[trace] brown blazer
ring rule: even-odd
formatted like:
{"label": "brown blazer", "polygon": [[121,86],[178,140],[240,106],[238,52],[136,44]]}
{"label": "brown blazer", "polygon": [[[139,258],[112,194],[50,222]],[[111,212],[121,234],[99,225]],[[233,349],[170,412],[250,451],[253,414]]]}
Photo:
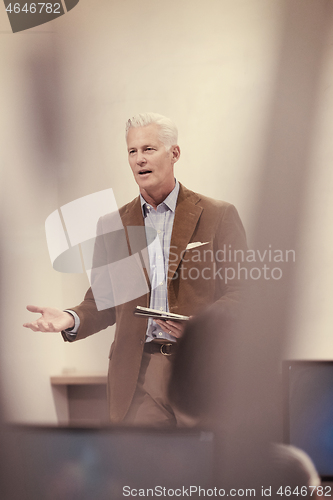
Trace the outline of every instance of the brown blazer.
{"label": "brown blazer", "polygon": [[[232,270],[227,271],[228,279],[225,283],[225,269],[237,265],[233,262],[227,262],[228,252],[233,249],[246,251],[246,239],[244,229],[235,207],[225,202],[214,200],[193,192],[180,185],[171,240],[168,275],[168,300],[170,312],[188,315],[196,315],[212,304],[227,311],[231,311],[240,300],[241,284],[236,275],[232,280]],[[128,410],[136,387],[145,339],[147,320],[133,315],[136,305],[149,307],[149,293],[127,303],[111,308],[98,311],[90,288],[86,294],[84,300],[79,306],[71,308],[79,315],[80,323],[76,340],[82,339],[116,323],[115,339],[111,346],[108,379],[108,391],[111,422],[121,422]],[[124,226],[145,226],[139,196],[119,210],[122,221]],[[200,242],[205,244],[186,250],[187,245],[191,242]]]}

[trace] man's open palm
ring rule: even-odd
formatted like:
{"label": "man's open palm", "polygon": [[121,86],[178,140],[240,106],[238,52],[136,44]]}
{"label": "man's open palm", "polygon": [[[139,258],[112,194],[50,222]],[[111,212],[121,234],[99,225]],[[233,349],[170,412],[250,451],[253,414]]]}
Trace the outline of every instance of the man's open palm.
{"label": "man's open palm", "polygon": [[59,332],[66,329],[74,327],[74,319],[72,315],[59,309],[50,307],[40,307],[31,305],[27,305],[27,309],[31,312],[42,314],[36,321],[24,324],[23,326],[30,329],[34,331],[49,332]]}

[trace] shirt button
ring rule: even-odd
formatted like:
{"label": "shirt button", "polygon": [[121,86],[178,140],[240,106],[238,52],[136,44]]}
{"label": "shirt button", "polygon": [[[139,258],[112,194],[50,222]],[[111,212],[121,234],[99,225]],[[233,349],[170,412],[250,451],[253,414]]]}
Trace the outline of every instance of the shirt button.
{"label": "shirt button", "polygon": [[161,259],[161,256],[159,254],[158,259]]}
{"label": "shirt button", "polygon": [[161,286],[165,283],[163,281],[158,284]]}
{"label": "shirt button", "polygon": [[161,234],[161,230],[158,230],[157,233],[160,234]]}
{"label": "shirt button", "polygon": [[162,336],[164,334],[161,332],[159,332],[159,336]]}
{"label": "shirt button", "polygon": [[163,308],[162,307],[158,308],[162,311],[163,311]]}

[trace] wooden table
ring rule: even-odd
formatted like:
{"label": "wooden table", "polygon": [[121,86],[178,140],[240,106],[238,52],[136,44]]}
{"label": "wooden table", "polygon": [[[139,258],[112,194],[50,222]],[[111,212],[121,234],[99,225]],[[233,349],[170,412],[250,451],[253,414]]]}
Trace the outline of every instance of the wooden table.
{"label": "wooden table", "polygon": [[107,375],[103,373],[98,373],[94,374],[88,373],[68,372],[62,374],[51,376],[50,379],[54,395],[58,420],[60,424],[65,425],[67,424],[72,425],[99,425],[109,423],[106,386],[107,382]]}

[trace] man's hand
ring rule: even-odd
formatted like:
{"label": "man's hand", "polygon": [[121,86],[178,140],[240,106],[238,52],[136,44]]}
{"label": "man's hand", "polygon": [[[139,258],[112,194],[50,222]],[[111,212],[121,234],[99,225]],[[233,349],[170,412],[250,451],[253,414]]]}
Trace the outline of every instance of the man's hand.
{"label": "man's hand", "polygon": [[59,332],[66,329],[74,327],[75,322],[73,316],[68,313],[56,308],[46,307],[40,307],[29,305],[28,304],[27,309],[31,312],[41,313],[41,317],[35,321],[30,323],[25,323],[23,326],[30,329],[34,331],[49,332]]}
{"label": "man's hand", "polygon": [[154,320],[163,330],[165,332],[177,338],[180,338],[183,334],[185,327],[185,322],[180,322],[168,320],[162,320],[154,319]]}

